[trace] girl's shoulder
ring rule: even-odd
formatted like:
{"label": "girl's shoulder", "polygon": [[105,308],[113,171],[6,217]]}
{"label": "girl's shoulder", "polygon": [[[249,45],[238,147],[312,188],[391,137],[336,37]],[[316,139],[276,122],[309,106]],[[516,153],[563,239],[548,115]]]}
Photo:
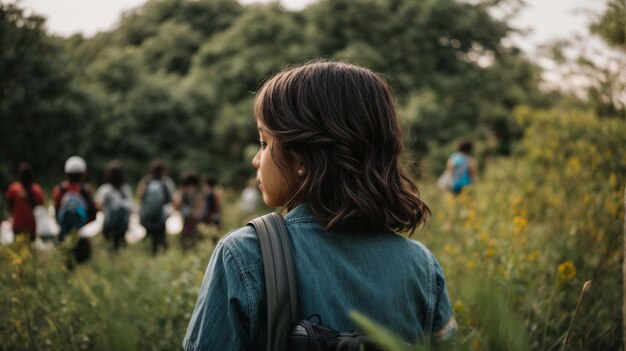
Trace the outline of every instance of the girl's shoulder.
{"label": "girl's shoulder", "polygon": [[254,265],[262,264],[260,248],[257,235],[255,229],[250,226],[244,226],[230,232],[218,242],[218,246],[221,246],[229,252],[242,267],[246,267]]}

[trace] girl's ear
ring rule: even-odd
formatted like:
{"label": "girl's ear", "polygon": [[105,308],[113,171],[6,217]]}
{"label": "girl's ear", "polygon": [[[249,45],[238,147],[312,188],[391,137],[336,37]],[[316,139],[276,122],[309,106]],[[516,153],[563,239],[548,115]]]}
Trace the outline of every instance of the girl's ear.
{"label": "girl's ear", "polygon": [[292,172],[300,177],[304,175],[306,171],[302,162],[300,161],[298,156],[294,154],[291,155],[292,160],[290,165]]}

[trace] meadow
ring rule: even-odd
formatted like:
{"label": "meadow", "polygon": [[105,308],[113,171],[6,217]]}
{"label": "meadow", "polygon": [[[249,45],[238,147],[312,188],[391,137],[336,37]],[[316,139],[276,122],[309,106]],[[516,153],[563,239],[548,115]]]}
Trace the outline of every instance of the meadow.
{"label": "meadow", "polygon": [[[446,273],[449,292],[459,326],[458,348],[465,350],[623,350],[622,335],[624,195],[626,180],[626,121],[599,119],[588,112],[518,108],[515,112],[515,120],[525,134],[510,156],[484,160],[478,183],[457,197],[436,188],[434,179],[427,177],[418,184],[433,213],[430,223],[410,237],[424,243],[434,252]],[[146,240],[130,246],[117,255],[110,255],[102,238],[95,238],[93,259],[70,272],[65,268],[65,250],[35,251],[24,241],[0,247],[0,350],[179,350],[213,246],[212,240],[204,240],[193,251],[181,252],[175,237],[170,236],[171,250],[151,258]],[[226,198],[224,234],[247,220],[238,211],[235,192]],[[394,345],[394,338],[366,321],[360,320],[364,330],[375,331],[378,339],[392,350],[403,350],[402,346]]]}

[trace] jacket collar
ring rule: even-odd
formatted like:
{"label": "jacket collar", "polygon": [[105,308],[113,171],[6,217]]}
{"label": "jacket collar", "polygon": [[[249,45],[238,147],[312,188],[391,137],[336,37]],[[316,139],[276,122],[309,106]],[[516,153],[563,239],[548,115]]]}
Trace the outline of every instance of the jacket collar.
{"label": "jacket collar", "polygon": [[313,213],[308,202],[302,202],[294,208],[288,213],[284,217],[286,221],[296,221],[309,220],[313,220],[317,221],[317,219]]}

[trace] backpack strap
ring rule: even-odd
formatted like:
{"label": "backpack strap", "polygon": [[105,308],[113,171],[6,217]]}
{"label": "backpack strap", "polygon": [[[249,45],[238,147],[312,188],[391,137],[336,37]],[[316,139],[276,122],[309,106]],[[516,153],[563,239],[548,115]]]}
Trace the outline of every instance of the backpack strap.
{"label": "backpack strap", "polygon": [[171,202],[171,195],[167,185],[164,179],[163,178],[159,180],[161,183],[162,189],[165,195],[164,205],[170,202]]}
{"label": "backpack strap", "polygon": [[80,193],[83,197],[87,203],[88,209],[87,208],[88,214],[88,222],[90,222],[96,219],[96,214],[97,212],[95,204],[92,196],[91,193],[87,191],[84,183],[80,183]]}
{"label": "backpack strap", "polygon": [[295,272],[293,262],[291,242],[283,218],[280,214],[274,212],[252,220],[247,224],[255,227],[260,245],[263,263],[266,292],[267,308],[268,335],[267,350],[282,351],[287,349],[288,336],[292,326],[297,322],[298,314],[298,307]]}

